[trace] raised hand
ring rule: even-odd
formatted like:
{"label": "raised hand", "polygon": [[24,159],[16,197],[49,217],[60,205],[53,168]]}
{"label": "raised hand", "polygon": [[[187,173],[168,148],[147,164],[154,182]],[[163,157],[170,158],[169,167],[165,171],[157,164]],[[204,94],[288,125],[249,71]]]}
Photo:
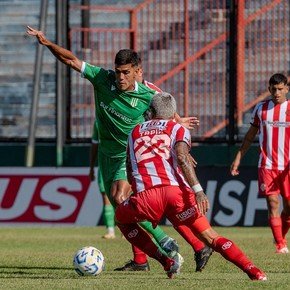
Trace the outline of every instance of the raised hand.
{"label": "raised hand", "polygon": [[35,36],[38,40],[39,43],[43,45],[49,44],[48,43],[48,41],[45,36],[43,32],[35,29],[29,26],[27,26],[27,30],[26,33],[31,36]]}

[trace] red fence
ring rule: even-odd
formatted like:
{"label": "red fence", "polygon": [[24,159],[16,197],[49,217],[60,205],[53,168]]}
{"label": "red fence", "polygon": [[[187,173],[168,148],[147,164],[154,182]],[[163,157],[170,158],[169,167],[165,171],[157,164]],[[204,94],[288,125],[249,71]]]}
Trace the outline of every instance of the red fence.
{"label": "red fence", "polygon": [[[142,56],[145,78],[159,85],[162,89],[171,93],[178,99],[178,112],[182,115],[195,115],[201,119],[201,127],[194,133],[197,140],[205,140],[209,137],[227,139],[226,125],[229,121],[229,108],[230,86],[229,82],[234,74],[237,85],[232,93],[236,95],[236,110],[237,124],[242,127],[245,117],[244,113],[253,107],[257,101],[267,97],[267,81],[274,72],[281,72],[289,75],[290,52],[289,37],[289,4],[287,0],[262,0],[252,1],[248,0],[230,1],[222,0],[218,1],[200,0],[195,1],[183,0],[148,0],[134,7],[116,7],[71,5],[70,10],[70,42],[72,51],[85,61],[108,68],[114,68],[113,64],[115,53],[120,49],[129,47],[138,51]],[[91,127],[94,119],[93,90],[89,82],[80,79],[78,73],[72,72],[71,109],[71,138],[86,138],[91,136]],[[84,28],[71,17],[81,11],[90,11],[90,27]],[[237,32],[234,41],[230,37],[231,28]],[[234,59],[230,58],[232,49],[235,53]],[[232,67],[231,62],[235,62],[234,71]]]}

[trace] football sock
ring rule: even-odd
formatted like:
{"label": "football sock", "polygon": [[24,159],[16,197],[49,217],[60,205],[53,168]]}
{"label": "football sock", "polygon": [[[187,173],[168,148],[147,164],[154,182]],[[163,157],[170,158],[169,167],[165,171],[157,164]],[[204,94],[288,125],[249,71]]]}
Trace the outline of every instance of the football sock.
{"label": "football sock", "polygon": [[112,229],[115,225],[114,217],[115,213],[114,209],[112,205],[104,205],[103,208],[103,219],[104,223],[107,228],[112,227]]}
{"label": "football sock", "polygon": [[153,228],[152,223],[148,221],[144,221],[139,223],[140,226],[152,235],[157,242],[161,241],[164,237],[168,237],[167,236],[163,230],[158,226],[155,228]]}
{"label": "football sock", "polygon": [[238,247],[237,245],[236,245],[230,240],[224,237],[220,236],[213,240],[212,247],[215,251],[219,253],[227,260],[231,262],[244,271],[249,271],[248,266],[252,263]]}
{"label": "football sock", "polygon": [[108,227],[107,230],[108,234],[115,234],[115,230],[114,227]]}
{"label": "football sock", "polygon": [[281,216],[282,226],[282,236],[284,240],[285,238],[287,233],[288,233],[290,226],[290,216],[286,215],[282,210]]}
{"label": "football sock", "polygon": [[190,244],[195,252],[197,252],[201,250],[205,247],[205,244],[198,239],[187,226],[183,225],[179,225],[174,227],[177,232]]}
{"label": "football sock", "polygon": [[140,250],[144,251],[150,257],[155,259],[160,262],[163,266],[167,265],[168,261],[172,260],[166,256],[159,251],[157,246],[153,243],[150,236],[138,225],[140,224],[128,224],[124,225],[122,224],[118,224],[118,226],[121,231],[124,235],[127,240],[133,245],[134,245]]}
{"label": "football sock", "polygon": [[145,253],[136,246],[135,247],[132,243],[132,247],[133,255],[134,255],[133,259],[136,264],[145,264],[147,261],[147,257]]}
{"label": "football sock", "polygon": [[273,236],[275,241],[277,245],[282,244],[283,244],[282,227],[282,221],[280,217],[269,217],[269,224],[272,231]]}

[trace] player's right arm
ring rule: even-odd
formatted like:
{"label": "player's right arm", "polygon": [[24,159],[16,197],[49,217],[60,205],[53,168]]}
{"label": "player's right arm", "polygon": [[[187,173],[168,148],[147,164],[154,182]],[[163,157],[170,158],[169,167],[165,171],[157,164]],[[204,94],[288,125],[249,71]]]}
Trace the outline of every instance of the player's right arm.
{"label": "player's right arm", "polygon": [[251,125],[248,131],[245,136],[241,146],[237,153],[233,162],[231,165],[230,171],[231,175],[235,176],[239,174],[239,170],[238,170],[242,157],[244,156],[254,140],[255,137],[258,132],[259,128],[255,126]]}
{"label": "player's right arm", "polygon": [[47,39],[42,31],[39,31],[29,26],[27,26],[27,34],[31,36],[35,36],[40,44],[46,46],[58,60],[79,72],[81,72],[82,65],[82,61],[77,58],[72,52],[53,43]]}

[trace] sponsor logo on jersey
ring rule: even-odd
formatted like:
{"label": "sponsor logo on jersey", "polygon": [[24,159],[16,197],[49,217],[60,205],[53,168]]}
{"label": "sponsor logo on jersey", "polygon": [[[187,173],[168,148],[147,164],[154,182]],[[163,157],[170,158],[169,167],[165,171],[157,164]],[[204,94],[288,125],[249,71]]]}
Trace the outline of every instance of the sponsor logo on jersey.
{"label": "sponsor logo on jersey", "polygon": [[106,103],[101,102],[100,105],[100,107],[112,114],[121,119],[127,123],[131,124],[132,123],[132,119],[127,117],[127,116],[124,115],[117,111],[112,107],[108,105],[104,104]]}
{"label": "sponsor logo on jersey", "polygon": [[138,99],[136,98],[132,98],[130,103],[132,107],[136,107],[138,103]]}
{"label": "sponsor logo on jersey", "polygon": [[117,90],[116,89],[116,88],[113,84],[111,87],[111,91]]}
{"label": "sponsor logo on jersey", "polygon": [[269,125],[276,128],[277,127],[283,127],[287,128],[290,127],[290,122],[274,121],[265,121],[264,120],[263,125]]}
{"label": "sponsor logo on jersey", "polygon": [[141,124],[140,128],[140,132],[142,132],[144,131],[157,129],[161,131],[165,129],[166,129],[167,121],[159,120],[161,121],[149,121],[142,124]]}

